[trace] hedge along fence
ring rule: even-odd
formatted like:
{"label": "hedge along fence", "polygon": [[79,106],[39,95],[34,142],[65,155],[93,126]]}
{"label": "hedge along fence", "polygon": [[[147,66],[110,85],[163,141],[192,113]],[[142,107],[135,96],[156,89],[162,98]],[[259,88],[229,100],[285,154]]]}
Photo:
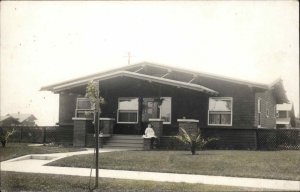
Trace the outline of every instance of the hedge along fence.
{"label": "hedge along fence", "polygon": [[5,133],[8,131],[12,131],[14,128],[15,132],[12,136],[9,137],[8,141],[11,142],[17,142],[36,143],[45,143],[58,142],[57,138],[58,126],[9,126],[3,126],[5,127],[0,127],[0,133]]}

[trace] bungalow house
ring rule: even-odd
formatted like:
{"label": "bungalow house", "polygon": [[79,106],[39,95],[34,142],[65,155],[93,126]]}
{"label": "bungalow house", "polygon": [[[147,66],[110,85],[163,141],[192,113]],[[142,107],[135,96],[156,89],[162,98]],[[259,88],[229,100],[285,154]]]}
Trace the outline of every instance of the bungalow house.
{"label": "bungalow house", "polygon": [[[73,133],[71,140],[75,146],[85,146],[91,138],[87,137],[87,133],[94,133],[92,126],[92,115],[88,100],[84,98],[87,84],[92,80],[98,82],[101,95],[105,100],[105,104],[101,108],[101,115],[100,119],[102,131],[111,136],[110,140],[121,145],[121,135],[129,135],[133,138],[140,138],[149,122],[160,128],[160,135],[162,141],[172,135],[177,135],[180,127],[198,127],[207,136],[214,136],[219,137],[219,145],[224,148],[255,148],[256,134],[254,130],[264,128],[276,128],[276,104],[288,102],[282,83],[280,79],[269,85],[251,82],[194,71],[185,70],[168,66],[146,62],[142,62],[107,71],[94,74],[47,86],[41,88],[42,91],[51,91],[59,96],[59,120],[58,124],[65,133]],[[161,141],[162,146],[168,144]]]}
{"label": "bungalow house", "polygon": [[293,104],[285,103],[283,104],[277,104],[276,107],[276,112],[277,110],[276,117],[276,127],[279,128],[290,128],[295,127],[295,118]]}
{"label": "bungalow house", "polygon": [[15,118],[11,116],[7,116],[8,115],[4,116],[0,116],[0,126],[12,126],[19,125],[19,123],[18,119]]}
{"label": "bungalow house", "polygon": [[13,118],[18,120],[19,123],[17,124],[20,126],[36,126],[35,120],[36,122],[37,118],[32,114],[27,114],[18,112],[18,113],[7,114],[7,116],[13,117]]}

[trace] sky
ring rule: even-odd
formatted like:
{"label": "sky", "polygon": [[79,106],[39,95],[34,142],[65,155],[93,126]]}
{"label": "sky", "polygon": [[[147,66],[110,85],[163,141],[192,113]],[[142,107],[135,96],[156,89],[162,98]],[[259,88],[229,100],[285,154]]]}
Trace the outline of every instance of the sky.
{"label": "sky", "polygon": [[56,1],[52,2],[42,1],[1,1],[1,72],[0,115],[17,112],[34,114],[38,119],[38,125],[54,125],[58,120],[58,95],[45,91],[39,91],[40,87],[70,79],[127,65],[127,52],[131,53],[131,63],[136,63],[142,61],[148,61],[202,72],[206,72],[239,79],[269,84],[278,78],[282,78],[289,100],[294,103],[296,116],[299,112],[299,3],[295,1],[171,1],[142,2],[130,1],[119,2],[99,1]]}

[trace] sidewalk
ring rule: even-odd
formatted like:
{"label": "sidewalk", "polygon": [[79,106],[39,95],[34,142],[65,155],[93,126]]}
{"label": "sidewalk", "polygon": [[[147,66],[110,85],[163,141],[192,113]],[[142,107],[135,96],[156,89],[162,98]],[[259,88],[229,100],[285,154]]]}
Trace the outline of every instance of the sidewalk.
{"label": "sidewalk", "polygon": [[[300,181],[279,180],[271,179],[247,178],[216,176],[199,175],[166,173],[148,172],[135,171],[115,170],[99,169],[99,177],[111,178],[124,179],[143,180],[147,180],[163,182],[175,182],[196,183],[216,185],[221,185],[245,187],[262,188],[266,189],[296,191],[300,191]],[[2,171],[26,172],[31,173],[58,174],[64,175],[83,176],[90,176],[90,168],[57,167],[51,166],[43,166],[52,161],[68,156],[82,154],[93,153],[93,150],[89,149],[91,150],[77,152],[49,154],[29,155],[6,161],[1,163],[1,167]],[[101,148],[100,153],[112,151],[116,151],[118,150],[102,149]],[[92,174],[93,178],[95,175],[95,169],[93,169]]]}

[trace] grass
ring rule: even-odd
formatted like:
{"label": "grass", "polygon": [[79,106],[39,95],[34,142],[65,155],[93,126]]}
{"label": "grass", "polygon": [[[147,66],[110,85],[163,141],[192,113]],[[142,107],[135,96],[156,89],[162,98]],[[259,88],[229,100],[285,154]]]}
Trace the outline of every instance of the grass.
{"label": "grass", "polygon": [[[300,180],[300,168],[299,164],[300,160],[300,151],[216,151],[201,151],[196,155],[192,155],[187,151],[133,151],[113,152],[100,154],[99,164],[101,168],[106,169],[134,170],[141,171],[166,172],[177,173],[227,176],[246,177],[279,179]],[[48,165],[58,166],[77,167],[90,167],[92,163],[93,154],[86,155],[80,155],[69,157],[52,162]]]}
{"label": "grass", "polygon": [[0,147],[0,161],[4,161],[9,159],[14,158],[25,155],[30,154],[36,154],[55,153],[66,152],[81,151],[85,149],[83,149],[70,147],[52,146],[28,146],[28,143],[7,143],[6,147]]}
{"label": "grass", "polygon": [[[2,172],[2,189],[6,191],[73,191],[89,191],[89,177],[70,176],[52,175],[42,174],[24,173],[6,172]],[[100,178],[99,181],[99,187],[96,191],[106,192],[110,191],[131,192],[145,191],[149,192],[152,191],[159,192],[157,191],[174,192],[172,191],[179,192],[214,191],[240,191],[263,190],[259,189],[237,187],[221,186],[212,185],[196,184],[176,183],[160,182],[144,181],[126,180],[116,179]],[[94,178],[92,178],[91,185],[94,186]]]}

